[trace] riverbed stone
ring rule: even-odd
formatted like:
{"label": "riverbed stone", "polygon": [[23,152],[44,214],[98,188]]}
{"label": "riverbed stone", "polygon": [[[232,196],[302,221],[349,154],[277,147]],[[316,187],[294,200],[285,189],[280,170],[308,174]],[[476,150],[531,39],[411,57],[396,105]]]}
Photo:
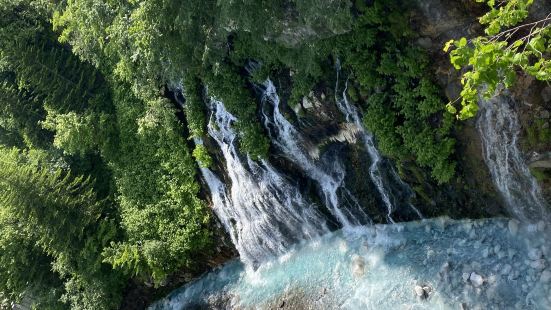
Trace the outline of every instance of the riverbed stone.
{"label": "riverbed stone", "polygon": [[541,250],[538,248],[531,248],[528,253],[528,257],[533,260],[537,260],[541,258],[543,254]]}
{"label": "riverbed stone", "polygon": [[414,288],[414,290],[415,294],[419,297],[423,297],[425,293],[422,286],[416,285]]}
{"label": "riverbed stone", "polygon": [[364,275],[365,273],[365,269],[366,265],[365,260],[362,256],[356,255],[352,258],[352,274],[356,277],[360,277]]}
{"label": "riverbed stone", "polygon": [[511,219],[508,223],[508,228],[511,235],[516,235],[518,231],[518,226],[519,222],[517,220],[513,219]]}
{"label": "riverbed stone", "polygon": [[480,287],[483,283],[484,281],[482,276],[477,274],[478,273],[472,272],[469,277],[469,279],[474,287]]}
{"label": "riverbed stone", "polygon": [[530,263],[530,267],[537,270],[541,270],[545,269],[545,260],[543,259],[537,259],[539,260],[535,260]]}
{"label": "riverbed stone", "polygon": [[466,282],[468,281],[470,276],[469,273],[463,273],[462,276],[463,281]]}
{"label": "riverbed stone", "polygon": [[551,282],[551,270],[544,270],[541,275],[540,277],[540,281],[543,283],[547,283]]}

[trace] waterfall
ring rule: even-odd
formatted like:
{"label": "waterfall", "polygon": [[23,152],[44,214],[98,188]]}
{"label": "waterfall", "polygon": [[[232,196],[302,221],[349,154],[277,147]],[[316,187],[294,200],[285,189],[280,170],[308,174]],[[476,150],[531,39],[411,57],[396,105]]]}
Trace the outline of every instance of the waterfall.
{"label": "waterfall", "polygon": [[361,129],[360,134],[362,140],[371,160],[371,165],[369,170],[370,178],[375,185],[387,210],[387,219],[390,223],[394,223],[391,215],[397,208],[400,202],[400,197],[404,200],[407,207],[414,211],[422,219],[421,213],[409,201],[413,192],[406,183],[402,181],[392,166],[384,161],[376,147],[373,136],[364,126],[358,111],[348,100],[346,93],[347,91],[348,83],[345,83],[345,87],[339,99],[339,86],[340,64],[337,62],[337,80],[335,88],[335,99],[338,107],[345,116],[347,121],[354,123],[357,127]]}
{"label": "waterfall", "polygon": [[[271,80],[267,80],[264,85],[265,89],[262,98],[263,106],[262,110],[264,125],[268,132],[272,142],[286,157],[302,169],[308,177],[314,180],[318,183],[321,193],[324,198],[326,206],[332,214],[343,227],[348,228],[359,225],[370,223],[371,220],[360,205],[355,197],[344,187],[345,169],[343,164],[339,158],[331,158],[325,161],[312,159],[305,148],[306,143],[302,135],[283,115],[280,110],[280,100],[275,87]],[[345,201],[339,200],[339,193],[344,197]],[[268,107],[271,108],[271,113],[268,112]]]}
{"label": "waterfall", "polygon": [[297,187],[288,180],[266,161],[262,160],[258,163],[245,156],[240,155],[236,148],[236,141],[237,135],[231,126],[237,119],[228,112],[221,101],[211,100],[210,109],[212,113],[208,128],[208,133],[217,143],[225,160],[225,169],[232,185],[228,189],[221,180],[210,170],[206,168],[201,169],[203,176],[210,189],[215,212],[229,233],[240,255],[241,260],[249,266],[255,266],[266,259],[284,254],[290,246],[301,241],[314,238],[328,232],[324,219],[317,211],[314,205],[302,196]]}
{"label": "waterfall", "polygon": [[518,147],[518,138],[520,130],[520,126],[516,112],[513,107],[514,102],[508,95],[501,95],[488,100],[479,101],[480,109],[477,121],[477,127],[482,140],[484,160],[490,171],[494,184],[502,195],[508,208],[512,215],[522,221],[532,222],[540,220],[548,216],[546,212],[546,203],[542,197],[536,179],[532,176]]}

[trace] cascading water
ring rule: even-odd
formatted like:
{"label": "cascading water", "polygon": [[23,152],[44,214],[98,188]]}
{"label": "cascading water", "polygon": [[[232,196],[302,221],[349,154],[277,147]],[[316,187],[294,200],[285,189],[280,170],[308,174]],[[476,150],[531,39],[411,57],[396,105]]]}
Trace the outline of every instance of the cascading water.
{"label": "cascading water", "polygon": [[505,94],[488,100],[479,101],[480,109],[477,125],[482,140],[484,152],[484,159],[490,171],[494,184],[502,195],[512,215],[522,221],[533,222],[550,217],[546,212],[546,202],[542,197],[537,182],[531,174],[517,145],[520,129],[520,125],[510,97]]}
{"label": "cascading water", "polygon": [[254,266],[271,257],[284,254],[290,246],[301,241],[314,238],[328,232],[323,217],[317,212],[315,207],[302,196],[297,187],[280,174],[266,161],[255,162],[248,157],[244,158],[237,153],[235,142],[237,136],[231,125],[237,120],[225,108],[222,102],[212,100],[210,106],[212,114],[208,127],[208,133],[216,142],[220,148],[225,161],[225,169],[231,182],[229,191],[224,184],[213,172],[206,168],[202,169],[203,176],[209,187],[214,205],[214,210],[229,233],[240,255],[241,260],[249,266]]}
{"label": "cascading water", "polygon": [[[282,114],[280,110],[280,100],[275,87],[271,80],[267,80],[264,85],[265,89],[262,99],[264,105],[262,109],[264,124],[267,129],[273,144],[284,153],[287,158],[302,168],[307,176],[316,181],[319,185],[322,196],[325,198],[325,204],[335,218],[343,227],[347,228],[368,223],[372,221],[357,201],[357,199],[348,191],[344,185],[345,171],[343,164],[338,158],[331,158],[325,161],[312,159],[305,148],[306,143],[302,135]],[[339,199],[339,193],[344,197],[347,203],[345,203]],[[269,106],[271,113],[267,112]]]}
{"label": "cascading water", "polygon": [[[230,126],[236,119],[225,110],[222,103],[212,100],[211,105],[212,116],[208,132],[221,148],[231,186],[229,190],[211,170],[202,168],[203,175],[212,193],[215,211],[230,233],[245,263],[234,261],[181,288],[151,306],[150,310],[171,309],[337,309],[549,309],[551,304],[551,247],[549,241],[551,225],[543,221],[534,224],[502,219],[456,221],[444,218],[388,225],[359,226],[328,233],[321,217],[292,184],[265,161],[258,163],[239,156],[234,145],[236,135]],[[483,104],[479,124],[483,136],[486,156],[497,186],[505,193],[510,193],[511,204],[522,203],[520,215],[538,213],[539,196],[522,161],[517,147],[518,123],[510,106],[488,107]],[[276,145],[292,160],[302,165],[307,174],[331,182],[329,194],[342,184],[308,156],[301,146],[301,135],[282,117],[274,88],[267,87],[266,100],[272,103],[274,110],[272,116],[264,111],[266,124]],[[357,112],[344,95],[338,103],[349,120],[360,126],[361,122]],[[364,142],[368,150],[375,150],[373,163],[380,163],[380,157],[374,148],[372,136],[364,130]],[[388,190],[379,167],[373,168],[383,190]],[[336,201],[334,212],[346,218],[348,211],[339,209]],[[246,267],[252,263],[258,263],[255,270]],[[307,239],[311,241],[290,245],[294,242]],[[393,203],[392,194],[387,194],[388,202]],[[391,214],[395,207],[386,205]]]}
{"label": "cascading water", "polygon": [[335,87],[335,99],[338,107],[345,116],[347,121],[354,123],[357,127],[361,129],[360,134],[371,161],[371,165],[369,171],[371,180],[375,185],[387,210],[387,218],[389,222],[394,223],[391,215],[398,207],[401,203],[415,212],[422,219],[421,213],[409,201],[413,193],[407,184],[402,181],[396,172],[381,156],[375,145],[373,134],[366,130],[361,119],[357,109],[349,102],[346,93],[348,84],[346,83],[339,99],[339,86],[340,64],[337,62],[337,81]]}

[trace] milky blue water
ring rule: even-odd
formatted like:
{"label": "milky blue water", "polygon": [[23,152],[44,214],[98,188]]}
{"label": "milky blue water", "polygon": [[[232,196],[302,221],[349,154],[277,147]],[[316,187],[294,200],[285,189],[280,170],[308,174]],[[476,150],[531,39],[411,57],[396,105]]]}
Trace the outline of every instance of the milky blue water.
{"label": "milky blue water", "polygon": [[338,231],[299,245],[283,256],[263,264],[257,270],[247,270],[239,261],[232,262],[177,290],[164,299],[151,306],[151,309],[271,309],[275,308],[296,309],[551,309],[551,247],[549,227],[543,223],[524,225],[509,219],[467,220],[458,221],[442,218],[417,222],[367,226],[345,231]]}

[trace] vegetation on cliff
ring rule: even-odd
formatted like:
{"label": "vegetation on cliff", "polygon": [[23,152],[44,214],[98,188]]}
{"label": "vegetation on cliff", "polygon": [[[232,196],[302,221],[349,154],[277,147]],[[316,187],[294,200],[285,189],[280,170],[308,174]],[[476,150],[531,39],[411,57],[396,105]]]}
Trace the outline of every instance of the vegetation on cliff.
{"label": "vegetation on cliff", "polygon": [[[412,162],[427,168],[438,182],[448,182],[454,175],[454,140],[451,134],[453,120],[428,72],[428,60],[423,50],[415,47],[401,0],[354,1],[284,0],[270,1],[138,0],[126,1],[80,0],[53,1],[39,0],[0,0],[0,279],[0,298],[13,302],[28,302],[41,309],[117,309],[128,280],[161,285],[169,275],[205,260],[213,249],[211,214],[201,197],[196,168],[213,164],[206,146],[189,141],[205,139],[209,97],[219,98],[236,117],[240,151],[256,160],[268,157],[270,142],[258,118],[258,100],[253,87],[268,77],[291,72],[290,104],[296,104],[322,81],[334,79],[337,61],[348,78],[348,95],[363,111],[365,125],[375,134],[381,152],[399,162]],[[166,87],[183,91],[185,102],[183,107],[165,97]]]}
{"label": "vegetation on cliff", "polygon": [[[478,19],[485,27],[485,35],[469,39],[465,38],[448,41],[444,47],[445,52],[450,51],[450,61],[456,69],[464,71],[461,82],[463,87],[460,97],[455,101],[448,104],[448,110],[454,114],[458,114],[458,118],[465,119],[475,116],[478,109],[479,96],[488,99],[504,88],[512,87],[516,80],[517,72],[521,71],[542,81],[551,81],[551,14],[540,20],[528,22],[518,25],[528,17],[528,10],[535,0],[517,0],[497,2],[493,0],[477,0],[477,2],[484,2],[490,7],[490,11]],[[457,101],[461,102],[458,112]]]}

